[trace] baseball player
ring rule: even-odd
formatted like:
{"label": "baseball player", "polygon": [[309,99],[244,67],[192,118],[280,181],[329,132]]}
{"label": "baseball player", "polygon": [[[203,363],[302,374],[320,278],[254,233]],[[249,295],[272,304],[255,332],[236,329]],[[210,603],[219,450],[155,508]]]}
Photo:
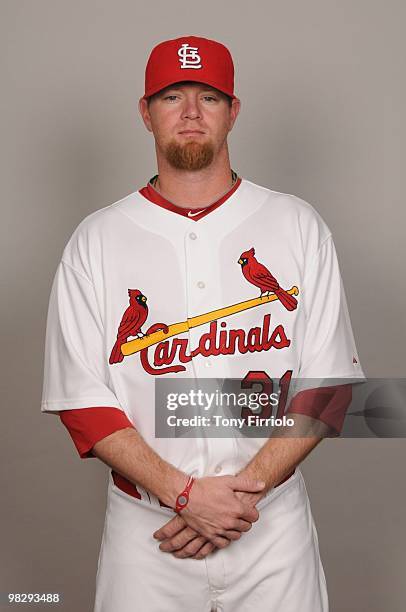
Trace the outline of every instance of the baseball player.
{"label": "baseball player", "polygon": [[[97,569],[95,612],[158,612],[222,610],[228,612],[327,612],[328,606],[326,582],[319,553],[317,534],[299,464],[322,437],[180,436],[158,437],[155,432],[155,383],[162,380],[241,379],[248,388],[260,381],[263,389],[281,392],[292,378],[362,380],[364,376],[358,359],[332,234],[312,205],[295,196],[274,191],[242,178],[231,168],[227,139],[240,111],[240,101],[234,94],[234,66],[229,50],[218,42],[192,35],[160,43],[152,51],[146,67],[144,96],[138,101],[142,121],[154,137],[158,172],[143,188],[86,217],[73,233],[64,250],[52,285],[47,322],[42,412],[58,414],[69,431],[81,457],[97,457],[109,466],[107,510]],[[320,402],[320,389],[303,389],[288,406],[290,415],[312,417],[339,432],[350,397],[350,384],[332,386],[326,401]]]}

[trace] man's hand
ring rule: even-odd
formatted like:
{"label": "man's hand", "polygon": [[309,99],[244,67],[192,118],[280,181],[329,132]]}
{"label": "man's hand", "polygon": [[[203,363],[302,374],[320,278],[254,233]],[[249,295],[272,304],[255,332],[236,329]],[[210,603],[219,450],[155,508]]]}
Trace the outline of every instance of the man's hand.
{"label": "man's hand", "polygon": [[181,514],[188,526],[195,530],[219,548],[223,548],[228,545],[227,540],[236,540],[241,537],[241,533],[247,530],[254,521],[258,520],[259,514],[254,506],[246,505],[236,496],[235,492],[257,493],[263,490],[266,484],[243,475],[238,476],[204,477],[196,480],[190,492],[188,505],[182,510]]}
{"label": "man's hand", "polygon": [[[178,558],[182,558],[191,557],[197,559],[202,559],[218,547],[215,544],[192,527],[188,526],[183,516],[177,516],[172,519],[154,534],[155,538],[161,541],[160,548],[163,552],[170,552]],[[234,491],[234,496],[246,506],[253,508],[264,495],[264,491],[256,492]],[[253,522],[246,521],[237,537],[229,538],[223,538],[223,548],[229,545],[233,539],[240,539],[241,533],[250,530]]]}
{"label": "man's hand", "polygon": [[255,506],[264,496],[262,492],[260,493],[252,493],[240,492],[236,492],[236,495],[239,500],[241,500],[244,505]]}
{"label": "man's hand", "polygon": [[[206,538],[193,529],[188,527],[184,519],[179,515],[177,515],[156,532],[154,533],[154,537],[162,542],[159,547],[161,551],[171,553],[178,558],[185,558],[190,557],[196,559],[203,559],[217,547]],[[227,546],[232,542],[227,539]]]}

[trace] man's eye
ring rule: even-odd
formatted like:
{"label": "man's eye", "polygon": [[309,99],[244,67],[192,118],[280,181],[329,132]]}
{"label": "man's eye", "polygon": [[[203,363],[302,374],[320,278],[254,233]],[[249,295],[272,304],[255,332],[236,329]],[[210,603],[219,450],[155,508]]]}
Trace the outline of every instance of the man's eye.
{"label": "man's eye", "polygon": [[175,100],[178,96],[174,95],[169,95],[164,97],[165,100],[169,99],[171,101]]}
{"label": "man's eye", "polygon": [[203,97],[206,98],[204,99],[211,101],[216,101],[217,98],[214,96],[208,95]]}

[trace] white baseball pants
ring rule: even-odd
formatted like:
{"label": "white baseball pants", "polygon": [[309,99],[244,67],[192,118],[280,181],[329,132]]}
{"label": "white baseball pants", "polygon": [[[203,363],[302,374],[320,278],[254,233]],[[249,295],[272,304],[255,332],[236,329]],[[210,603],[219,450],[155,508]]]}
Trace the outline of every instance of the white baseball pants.
{"label": "white baseball pants", "polygon": [[169,509],[151,505],[133,498],[116,487],[110,475],[105,523],[100,552],[96,582],[95,612],[210,612],[214,611],[233,612],[328,612],[328,600],[325,577],[319,553],[317,534],[301,470],[297,469],[292,477],[275,489],[258,506],[260,517],[248,532],[224,549],[218,550],[202,560],[178,559],[169,553],[161,552],[152,534],[175,514]]}

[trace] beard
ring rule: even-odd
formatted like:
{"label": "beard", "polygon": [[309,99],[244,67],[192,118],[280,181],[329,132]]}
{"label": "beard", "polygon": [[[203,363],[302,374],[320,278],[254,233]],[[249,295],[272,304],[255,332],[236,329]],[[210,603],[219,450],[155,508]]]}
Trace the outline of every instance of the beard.
{"label": "beard", "polygon": [[164,151],[167,162],[173,167],[180,170],[196,171],[208,167],[214,159],[214,148],[211,142],[200,143],[195,141],[191,141],[181,145],[174,140],[171,140]]}

